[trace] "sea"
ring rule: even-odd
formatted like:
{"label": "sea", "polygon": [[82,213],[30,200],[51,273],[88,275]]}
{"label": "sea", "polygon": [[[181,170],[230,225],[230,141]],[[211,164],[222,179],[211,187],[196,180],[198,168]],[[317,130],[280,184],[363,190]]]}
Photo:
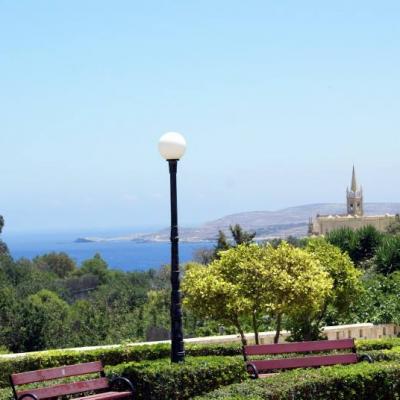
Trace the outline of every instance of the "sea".
{"label": "sea", "polygon": [[[69,255],[79,266],[84,260],[92,258],[97,252],[108,264],[109,268],[127,271],[144,271],[150,269],[157,269],[163,265],[170,263],[170,244],[167,242],[137,242],[133,241],[91,242],[75,242],[76,238],[87,236],[97,236],[92,231],[90,235],[84,235],[85,232],[65,232],[61,233],[12,233],[8,234],[4,233],[1,237],[3,241],[7,244],[11,254],[15,260],[22,258],[32,259],[41,255],[52,252],[63,252]],[[196,243],[180,242],[179,247],[180,262],[185,263],[192,260],[195,254],[199,249],[208,248],[212,248],[215,244],[206,242]]]}

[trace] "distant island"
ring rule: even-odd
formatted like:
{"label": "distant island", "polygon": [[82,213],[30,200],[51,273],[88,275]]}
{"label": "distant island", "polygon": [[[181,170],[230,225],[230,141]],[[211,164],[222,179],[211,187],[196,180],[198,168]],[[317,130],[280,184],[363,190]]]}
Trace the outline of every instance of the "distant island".
{"label": "distant island", "polygon": [[[274,238],[283,238],[288,236],[303,237],[307,235],[308,222],[310,217],[314,217],[318,214],[329,215],[343,214],[346,210],[346,205],[339,203],[320,203],[291,207],[275,211],[260,211],[246,212],[229,215],[213,221],[208,222],[196,228],[180,228],[180,240],[183,242],[212,242],[217,239],[218,231],[221,230],[228,234],[230,225],[239,224],[245,229],[256,232],[256,240],[264,240]],[[168,242],[170,233],[168,228],[152,233],[141,233],[124,236],[108,238],[98,237],[83,237],[75,239],[75,243],[103,242],[119,242],[123,241],[146,242]],[[365,215],[396,214],[400,213],[400,203],[365,203]]]}

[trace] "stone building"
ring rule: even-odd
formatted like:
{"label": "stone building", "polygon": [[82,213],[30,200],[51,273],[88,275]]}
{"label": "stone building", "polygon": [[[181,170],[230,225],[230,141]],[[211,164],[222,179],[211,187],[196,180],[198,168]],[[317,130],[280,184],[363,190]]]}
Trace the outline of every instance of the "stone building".
{"label": "stone building", "polygon": [[353,229],[357,229],[365,226],[372,225],[380,231],[385,231],[389,224],[395,220],[396,216],[391,214],[379,215],[364,215],[364,205],[363,190],[361,186],[358,186],[354,166],[353,167],[350,190],[348,187],[346,192],[347,208],[347,214],[333,215],[317,215],[315,219],[310,218],[309,227],[308,231],[309,235],[323,235],[328,233],[333,230],[345,227]]}

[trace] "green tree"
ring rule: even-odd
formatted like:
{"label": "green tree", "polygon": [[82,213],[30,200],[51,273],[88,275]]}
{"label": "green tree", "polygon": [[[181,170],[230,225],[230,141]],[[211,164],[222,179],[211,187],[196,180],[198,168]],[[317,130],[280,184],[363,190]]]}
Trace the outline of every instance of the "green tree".
{"label": "green tree", "polygon": [[257,234],[254,232],[248,232],[243,229],[239,224],[235,224],[236,225],[232,225],[231,224],[229,228],[232,235],[234,241],[236,245],[247,244],[248,244],[252,243],[254,238]]}
{"label": "green tree", "polygon": [[341,228],[331,232],[326,235],[326,239],[332,244],[338,247],[343,251],[347,252],[353,261],[357,264],[364,262],[372,258],[383,240],[383,236],[374,226],[366,226],[354,231],[349,228]]}
{"label": "green tree", "polygon": [[78,300],[71,306],[69,319],[68,323],[69,323],[71,335],[70,340],[72,346],[80,346],[97,344],[101,344],[105,342],[109,328],[109,326],[106,314],[101,312],[95,303],[87,300]]}
{"label": "green tree", "polygon": [[306,251],[295,248],[284,242],[276,248],[269,245],[261,247],[255,244],[238,246],[221,253],[220,259],[213,262],[207,267],[199,265],[191,265],[186,272],[183,282],[183,288],[185,295],[185,305],[194,313],[198,313],[205,318],[212,318],[224,323],[229,323],[238,329],[244,345],[245,341],[243,327],[245,319],[251,319],[256,338],[258,330],[259,318],[265,315],[272,315],[276,320],[276,331],[275,342],[279,340],[283,315],[304,309],[315,311],[321,307],[332,286],[332,281],[328,274],[322,269],[318,261]]}
{"label": "green tree", "polygon": [[345,227],[334,230],[330,232],[326,235],[326,240],[333,245],[337,247],[343,251],[348,253],[350,257],[354,260],[354,251],[356,243],[355,232],[349,228]]}
{"label": "green tree", "polygon": [[380,324],[391,323],[400,324],[400,304],[399,300],[400,288],[400,271],[387,276],[377,273],[367,273],[362,277],[361,282],[364,288],[357,302],[352,307],[351,314],[346,322],[356,323],[357,322],[368,322],[376,324]]}
{"label": "green tree", "polygon": [[53,252],[48,254],[47,254],[34,258],[33,262],[38,269],[45,271],[51,272],[55,274],[60,278],[64,278],[76,270],[76,264],[66,253],[62,252],[59,253]]}
{"label": "green tree", "polygon": [[243,346],[247,344],[243,328],[242,318],[246,318],[251,312],[250,302],[243,295],[239,285],[229,282],[223,278],[218,267],[217,260],[209,266],[194,263],[187,265],[182,285],[184,296],[183,304],[194,314],[206,319],[210,318],[225,324],[229,324],[235,326],[240,334]]}
{"label": "green tree", "polygon": [[15,328],[16,340],[13,346],[12,350],[17,351],[31,351],[40,350],[48,348],[56,348],[68,346],[69,334],[68,325],[69,307],[67,303],[58,297],[56,293],[43,289],[37,293],[28,297],[26,301],[22,303],[22,306],[16,316],[17,321]]}
{"label": "green tree", "polygon": [[248,245],[248,244],[252,243],[254,238],[256,234],[255,232],[248,232],[243,229],[238,223],[234,225],[230,225],[229,228],[233,241],[233,244],[229,241],[225,233],[221,230],[219,230],[218,235],[216,247],[215,246],[213,259],[218,259],[221,251],[226,251],[232,247],[244,244]]}
{"label": "green tree", "polygon": [[80,274],[91,274],[98,277],[101,283],[105,283],[107,279],[108,273],[108,265],[105,260],[103,260],[100,254],[96,253],[93,258],[83,261],[83,262],[80,268]]}
{"label": "green tree", "polygon": [[145,324],[144,329],[146,337],[146,340],[159,340],[168,339],[168,334],[170,327],[170,290],[162,289],[160,290],[150,290],[147,294],[148,298],[143,310],[143,320]]}
{"label": "green tree", "polygon": [[377,271],[382,274],[387,275],[400,270],[400,236],[391,236],[387,235],[387,236],[383,238],[382,242],[376,251],[374,262]]}
{"label": "green tree", "polygon": [[315,314],[323,308],[326,298],[330,295],[333,284],[332,278],[329,275],[322,267],[319,261],[305,250],[291,246],[284,241],[276,248],[267,245],[265,248],[266,255],[264,261],[268,271],[268,279],[271,308],[276,321],[276,334],[274,340],[276,344],[279,340],[280,333],[282,326],[282,319],[284,315],[297,315],[306,312]]}
{"label": "green tree", "polygon": [[219,230],[218,234],[217,243],[215,247],[213,260],[214,259],[216,259],[221,251],[225,251],[229,249],[231,246],[229,242],[225,233],[221,230]]}
{"label": "green tree", "polygon": [[291,332],[291,338],[294,340],[317,340],[321,335],[321,324],[327,315],[328,308],[332,308],[337,316],[343,316],[348,314],[352,306],[357,300],[362,290],[360,282],[360,277],[361,273],[357,270],[347,253],[343,252],[337,247],[329,243],[323,238],[313,238],[308,240],[305,250],[318,260],[323,270],[327,272],[332,280],[332,289],[326,297],[320,309],[315,312],[306,309],[298,314],[291,314],[287,326]]}
{"label": "green tree", "polygon": [[354,243],[354,248],[352,252],[352,257],[355,263],[359,263],[366,260],[370,259],[374,256],[377,249],[382,242],[383,236],[375,227],[369,225],[356,230],[355,234]]}
{"label": "green tree", "polygon": [[[8,254],[8,248],[6,244],[0,239],[0,255],[4,254]],[[0,235],[2,232],[2,230],[4,226],[4,220],[3,216],[0,215]]]}

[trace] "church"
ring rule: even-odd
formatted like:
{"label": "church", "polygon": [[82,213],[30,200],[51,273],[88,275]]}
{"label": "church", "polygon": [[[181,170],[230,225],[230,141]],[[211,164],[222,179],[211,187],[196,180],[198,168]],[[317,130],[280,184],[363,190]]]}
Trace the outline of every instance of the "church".
{"label": "church", "polygon": [[395,220],[395,215],[386,214],[384,215],[364,215],[363,190],[361,186],[359,187],[357,183],[355,169],[353,165],[352,176],[350,190],[348,187],[346,192],[347,208],[347,214],[333,215],[317,215],[315,219],[310,218],[308,233],[310,235],[324,235],[333,230],[346,227],[346,228],[357,229],[362,227],[372,225],[380,231],[386,231],[389,224]]}

